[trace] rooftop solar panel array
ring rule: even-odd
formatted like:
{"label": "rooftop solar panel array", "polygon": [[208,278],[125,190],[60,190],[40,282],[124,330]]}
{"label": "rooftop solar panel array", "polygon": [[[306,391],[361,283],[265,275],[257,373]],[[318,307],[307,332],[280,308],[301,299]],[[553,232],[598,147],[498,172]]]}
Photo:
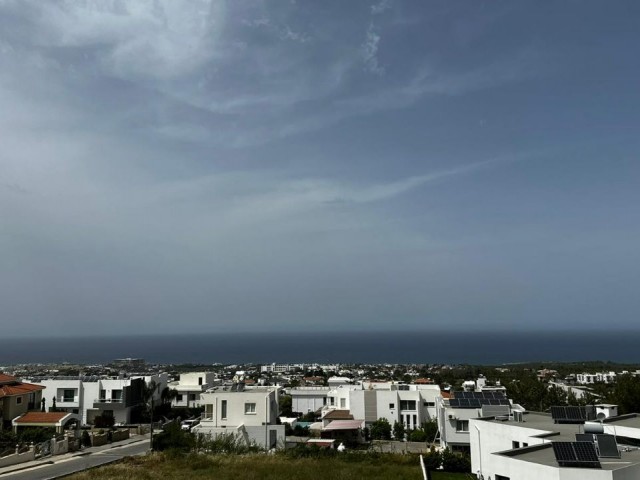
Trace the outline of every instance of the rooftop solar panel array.
{"label": "rooftop solar panel array", "polygon": [[551,406],[551,414],[555,423],[583,423],[586,421],[595,419],[595,408],[592,406]]}
{"label": "rooftop solar panel array", "polygon": [[464,391],[460,392],[454,392],[454,397],[460,399],[464,398],[469,399],[502,399],[506,398],[503,392],[493,391],[471,392],[467,392]]}
{"label": "rooftop solar panel array", "polygon": [[509,406],[510,404],[509,400],[505,399],[474,399],[458,398],[454,398],[449,400],[449,406],[456,408],[480,408],[485,405],[502,406]]}
{"label": "rooftop solar panel array", "polygon": [[509,406],[510,402],[509,401],[502,392],[494,392],[453,392],[454,398],[449,399],[449,406],[456,408],[480,408],[487,405],[498,406]]}
{"label": "rooftop solar panel array", "polygon": [[600,468],[601,465],[593,443],[589,442],[552,442],[553,451],[559,466],[563,467],[596,468]]}

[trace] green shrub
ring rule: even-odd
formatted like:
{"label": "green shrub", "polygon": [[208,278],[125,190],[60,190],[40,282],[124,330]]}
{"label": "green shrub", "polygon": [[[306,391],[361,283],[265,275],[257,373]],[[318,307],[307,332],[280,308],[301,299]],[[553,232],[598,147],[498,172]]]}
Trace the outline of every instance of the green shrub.
{"label": "green shrub", "polygon": [[392,428],[388,420],[381,418],[372,423],[370,430],[370,434],[372,439],[386,440],[391,440],[391,434]]}
{"label": "green shrub", "polygon": [[434,449],[436,448],[431,448],[430,452],[425,455],[423,455],[423,459],[426,469],[431,471],[436,470],[441,467],[442,461],[442,456],[439,452]]}
{"label": "green shrub", "polygon": [[469,457],[463,454],[453,452],[447,448],[442,454],[442,466],[445,471],[450,472],[470,472],[471,468],[471,463]]}
{"label": "green shrub", "polygon": [[414,442],[426,442],[427,438],[426,432],[424,430],[420,429],[416,429],[412,431],[411,431],[409,435],[409,441]]}
{"label": "green shrub", "polygon": [[159,451],[172,450],[184,453],[190,452],[195,446],[195,439],[193,435],[188,432],[181,429],[180,425],[175,422],[172,422],[166,426],[165,431],[153,437],[153,449]]}

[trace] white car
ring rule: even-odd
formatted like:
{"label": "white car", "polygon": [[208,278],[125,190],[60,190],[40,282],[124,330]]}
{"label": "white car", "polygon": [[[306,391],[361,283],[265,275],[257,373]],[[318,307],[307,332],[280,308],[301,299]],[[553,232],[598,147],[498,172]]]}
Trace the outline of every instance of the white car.
{"label": "white car", "polygon": [[187,431],[191,431],[191,429],[195,426],[199,424],[199,420],[197,419],[191,419],[189,420],[185,420],[181,422],[181,429]]}

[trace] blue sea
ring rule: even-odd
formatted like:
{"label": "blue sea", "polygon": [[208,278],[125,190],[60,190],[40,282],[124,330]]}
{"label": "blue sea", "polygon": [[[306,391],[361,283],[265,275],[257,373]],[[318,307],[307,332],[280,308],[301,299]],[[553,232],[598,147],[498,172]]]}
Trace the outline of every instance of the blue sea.
{"label": "blue sea", "polygon": [[640,363],[640,332],[593,333],[560,332],[536,333],[495,332],[404,332],[384,333],[376,332],[217,334],[122,336],[74,338],[0,338],[0,364],[69,362],[74,363],[105,363],[117,358],[129,357],[144,358],[147,362],[167,364],[188,363],[210,364],[215,363],[313,363],[398,363],[495,364],[556,361],[608,361],[624,363]]}

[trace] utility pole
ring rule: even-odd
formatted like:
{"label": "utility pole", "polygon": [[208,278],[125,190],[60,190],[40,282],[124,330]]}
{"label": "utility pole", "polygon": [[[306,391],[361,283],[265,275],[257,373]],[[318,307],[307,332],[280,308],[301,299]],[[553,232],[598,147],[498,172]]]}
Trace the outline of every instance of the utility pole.
{"label": "utility pole", "polygon": [[153,395],[150,400],[150,443],[149,448],[152,453],[153,450],[153,407],[154,409],[153,400]]}

